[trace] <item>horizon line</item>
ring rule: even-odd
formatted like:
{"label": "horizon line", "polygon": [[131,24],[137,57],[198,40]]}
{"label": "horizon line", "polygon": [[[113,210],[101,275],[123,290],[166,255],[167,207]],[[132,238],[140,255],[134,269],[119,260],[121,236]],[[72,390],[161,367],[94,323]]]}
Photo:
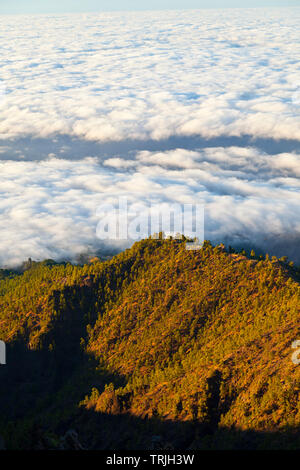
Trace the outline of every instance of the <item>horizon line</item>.
{"label": "horizon line", "polygon": [[189,7],[185,8],[170,8],[150,9],[144,8],[131,10],[127,9],[116,9],[112,10],[108,9],[98,9],[71,11],[70,10],[62,11],[36,12],[21,12],[1,13],[0,11],[0,16],[31,16],[54,15],[64,15],[66,14],[75,15],[97,13],[142,13],[166,11],[209,11],[216,10],[220,11],[227,10],[260,10],[267,9],[265,10],[295,9],[300,9],[300,5],[285,5],[277,6],[275,5],[271,6],[262,5],[253,7],[247,6],[231,7],[227,6],[221,7],[205,7],[193,8]]}

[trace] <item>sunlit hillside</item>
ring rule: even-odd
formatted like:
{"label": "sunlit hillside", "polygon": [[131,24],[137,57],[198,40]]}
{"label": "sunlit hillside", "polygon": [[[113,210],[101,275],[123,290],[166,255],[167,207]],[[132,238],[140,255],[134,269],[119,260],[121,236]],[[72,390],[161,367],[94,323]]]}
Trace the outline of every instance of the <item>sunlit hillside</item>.
{"label": "sunlit hillside", "polygon": [[105,262],[95,259],[83,266],[56,263],[50,260],[40,263],[29,262],[24,273],[2,272],[0,284],[0,338],[7,343],[7,366],[0,366],[0,432],[8,448],[64,448],[64,435],[74,429],[81,446],[90,449],[124,448],[131,449],[174,448],[300,448],[300,409],[298,397],[300,385],[300,366],[292,362],[292,342],[300,338],[300,296],[299,271],[284,259],[257,258],[255,253],[236,253],[222,245],[214,247],[207,241],[199,251],[187,251],[182,241],[148,239],[137,243],[130,249]]}

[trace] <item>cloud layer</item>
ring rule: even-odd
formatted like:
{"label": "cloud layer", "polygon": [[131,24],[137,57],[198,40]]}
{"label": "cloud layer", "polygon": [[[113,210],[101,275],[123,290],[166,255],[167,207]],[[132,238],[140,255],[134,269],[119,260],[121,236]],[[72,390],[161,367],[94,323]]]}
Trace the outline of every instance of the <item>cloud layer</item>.
{"label": "cloud layer", "polygon": [[300,222],[300,146],[300,86],[299,67],[300,45],[298,34],[300,9],[185,11],[46,16],[0,17],[0,48],[1,52],[0,97],[0,265],[14,266],[30,256],[35,259],[54,258],[74,258],[82,252],[108,248],[96,236],[98,206],[106,202],[113,203],[123,194],[131,203],[150,202],[206,203],[205,237],[217,242],[223,241],[237,245],[254,245],[277,254],[287,254],[299,262]]}
{"label": "cloud layer", "polygon": [[1,80],[5,82],[7,94],[1,105],[0,139],[29,136],[42,137],[64,134],[103,142],[129,139],[164,139],[174,135],[183,136],[199,135],[210,138],[222,135],[231,136],[250,135],[256,137],[300,140],[299,92],[300,87],[299,68],[300,44],[298,38],[298,27],[300,20],[300,9],[296,9],[189,11],[149,12],[55,16],[0,17]]}
{"label": "cloud layer", "polygon": [[[105,203],[116,204],[119,196],[127,196],[129,204],[159,202],[187,204],[205,203],[205,236],[215,241],[227,241],[234,244],[255,245],[279,254],[288,254],[299,260],[298,248],[300,237],[300,154],[266,155],[253,148],[226,148],[209,148],[197,152],[180,149],[164,152],[139,152],[130,160],[117,157],[100,162],[97,158],[88,157],[80,161],[74,161],[58,159],[54,156],[45,161],[37,162],[0,162],[1,211],[0,226],[1,239],[0,264],[15,265],[28,256],[35,258],[74,258],[82,252],[104,250],[108,245],[96,238],[96,229],[99,219],[96,208]],[[118,247],[125,247],[125,243],[119,243]]]}

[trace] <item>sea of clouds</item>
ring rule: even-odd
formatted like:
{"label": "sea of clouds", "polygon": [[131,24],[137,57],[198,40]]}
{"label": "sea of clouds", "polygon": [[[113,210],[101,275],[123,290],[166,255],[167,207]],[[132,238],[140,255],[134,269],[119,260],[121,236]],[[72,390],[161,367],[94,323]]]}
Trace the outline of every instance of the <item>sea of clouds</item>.
{"label": "sea of clouds", "polygon": [[205,236],[213,241],[240,246],[252,246],[280,255],[286,254],[299,262],[300,220],[300,44],[299,37],[300,9],[279,9],[147,12],[48,16],[0,16],[0,266],[15,266],[25,259],[64,258],[75,259],[81,253],[105,250],[105,244],[96,237],[97,208],[105,202],[113,202],[117,196],[126,196],[131,203],[152,201],[205,204]]}

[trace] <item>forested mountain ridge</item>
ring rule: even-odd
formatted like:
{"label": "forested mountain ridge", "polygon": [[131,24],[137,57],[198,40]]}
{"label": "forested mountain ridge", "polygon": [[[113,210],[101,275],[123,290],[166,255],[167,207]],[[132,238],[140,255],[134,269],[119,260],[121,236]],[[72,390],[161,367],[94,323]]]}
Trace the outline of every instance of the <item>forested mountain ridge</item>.
{"label": "forested mountain ridge", "polygon": [[136,243],[133,247],[105,262],[96,259],[83,266],[48,262],[34,263],[22,274],[13,276],[10,272],[0,280],[0,338],[7,343],[7,366],[0,366],[0,432],[9,448],[57,448],[60,437],[71,428],[75,428],[85,448],[151,448],[155,436],[167,445],[177,448],[243,448],[300,447],[300,407],[298,397],[300,385],[300,367],[292,363],[292,342],[300,338],[300,296],[299,271],[282,259],[256,258],[255,254],[235,253],[222,246],[214,247],[207,241],[201,250],[187,251],[182,241],[149,239]]}

